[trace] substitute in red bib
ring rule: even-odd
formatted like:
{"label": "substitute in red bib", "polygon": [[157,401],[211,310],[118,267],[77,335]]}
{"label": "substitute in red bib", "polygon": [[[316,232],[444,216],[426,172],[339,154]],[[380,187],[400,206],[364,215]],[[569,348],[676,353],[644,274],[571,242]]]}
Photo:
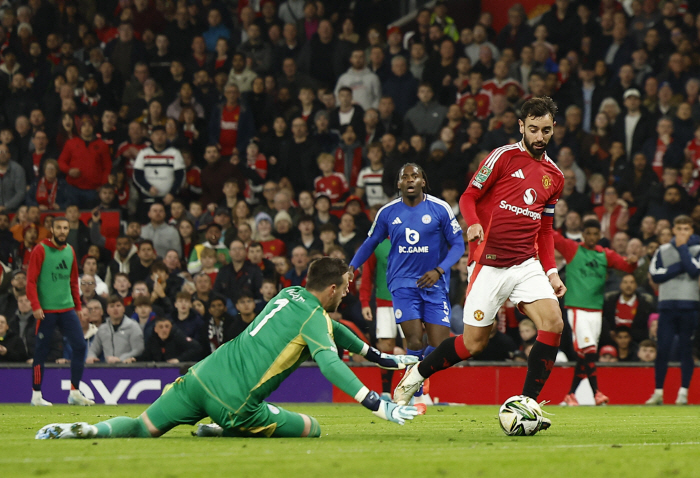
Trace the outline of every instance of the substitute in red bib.
{"label": "substitute in red bib", "polygon": [[537,399],[551,371],[557,352],[563,327],[562,317],[557,298],[564,295],[566,288],[558,275],[555,263],[552,230],[554,207],[563,188],[564,176],[544,151],[553,133],[556,104],[548,97],[535,97],[524,103],[519,124],[523,138],[520,142],[494,149],[484,160],[460,201],[460,209],[468,224],[469,258],[469,283],[464,310],[465,334],[446,340],[420,364],[405,375],[395,391],[394,398],[400,404],[426,378],[434,373],[480,353],[488,343],[492,325],[498,309],[509,298],[535,323],[539,332],[528,360],[528,371],[522,394]]}

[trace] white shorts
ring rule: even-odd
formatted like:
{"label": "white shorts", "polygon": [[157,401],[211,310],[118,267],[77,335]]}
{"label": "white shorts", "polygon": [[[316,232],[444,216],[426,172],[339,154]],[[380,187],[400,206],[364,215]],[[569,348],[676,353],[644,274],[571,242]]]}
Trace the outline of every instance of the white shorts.
{"label": "white shorts", "polygon": [[384,306],[376,308],[376,339],[394,339],[397,335],[397,328],[399,334],[403,339],[404,335],[402,329],[396,324],[393,307]]}
{"label": "white shorts", "polygon": [[602,311],[593,311],[574,308],[567,308],[567,315],[568,321],[571,327],[573,338],[573,345],[576,352],[581,352],[590,347],[597,347],[602,327]]}
{"label": "white shorts", "polygon": [[509,267],[494,267],[473,263],[468,267],[469,281],[464,309],[463,322],[467,325],[479,327],[487,327],[492,325],[498,311],[503,303],[509,298],[517,306],[520,302],[529,303],[543,299],[550,299],[557,300],[549,281],[539,261],[532,258],[520,264]]}

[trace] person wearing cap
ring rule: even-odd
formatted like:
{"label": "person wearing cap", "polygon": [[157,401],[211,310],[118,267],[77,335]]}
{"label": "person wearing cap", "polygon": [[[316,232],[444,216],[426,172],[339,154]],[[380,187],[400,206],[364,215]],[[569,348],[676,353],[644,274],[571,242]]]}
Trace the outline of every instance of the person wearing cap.
{"label": "person wearing cap", "polygon": [[217,253],[217,262],[215,266],[220,269],[230,261],[229,251],[222,242],[222,227],[216,222],[212,222],[207,227],[205,231],[205,242],[195,245],[189,258],[187,269],[190,274],[195,274],[201,271],[202,266],[201,261],[201,252],[206,248],[214,249]]}
{"label": "person wearing cap", "polygon": [[621,141],[625,147],[628,162],[635,153],[639,151],[644,143],[653,133],[653,124],[650,117],[645,110],[641,109],[641,95],[638,89],[632,88],[624,92],[623,96],[623,100],[626,110],[619,114],[614,124],[612,135],[614,141]]}
{"label": "person wearing cap", "polygon": [[112,159],[107,145],[100,139],[96,139],[94,135],[94,125],[92,117],[88,115],[83,115],[80,124],[80,136],[71,138],[66,142],[58,159],[59,168],[67,177],[67,185],[66,189],[67,203],[77,205],[84,210],[94,207],[99,201],[97,189],[102,185],[107,183],[112,166]]}
{"label": "person wearing cap", "polygon": [[213,222],[217,224],[221,227],[221,232],[223,239],[222,243],[225,245],[229,244],[233,239],[237,237],[237,227],[232,221],[231,211],[226,207],[217,207],[214,213],[214,218]]}
{"label": "person wearing cap", "polygon": [[614,346],[610,345],[606,345],[600,348],[600,356],[599,361],[607,363],[616,362],[618,361],[618,356],[617,351]]}
{"label": "person wearing cap", "polygon": [[275,216],[273,221],[274,231],[274,236],[284,242],[289,254],[291,250],[289,245],[295,242],[298,236],[297,231],[293,226],[293,222],[289,213],[285,211],[279,211]]}
{"label": "person wearing cap", "polygon": [[155,125],[151,133],[151,145],[139,151],[134,164],[134,182],[143,196],[140,205],[149,205],[161,199],[166,206],[172,202],[182,185],[185,172],[185,164],[181,152],[174,147],[168,145],[164,126]]}
{"label": "person wearing cap", "polygon": [[272,235],[273,223],[271,216],[264,212],[260,212],[255,217],[255,231],[254,238],[262,245],[264,256],[267,260],[277,256],[286,256],[286,246],[284,242]]}

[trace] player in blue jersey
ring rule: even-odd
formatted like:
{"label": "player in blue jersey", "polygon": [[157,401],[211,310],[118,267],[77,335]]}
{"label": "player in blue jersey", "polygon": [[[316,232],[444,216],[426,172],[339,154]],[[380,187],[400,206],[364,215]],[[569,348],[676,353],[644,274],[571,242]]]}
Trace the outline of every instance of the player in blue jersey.
{"label": "player in blue jersey", "polygon": [[[395,316],[405,335],[408,354],[422,358],[450,336],[450,302],[448,297],[450,278],[450,269],[464,253],[465,249],[461,228],[450,206],[445,202],[426,193],[427,179],[422,168],[415,163],[406,163],[399,172],[398,185],[400,197],[390,202],[379,210],[366,240],[358,250],[350,264],[350,272],[359,268],[370,256],[378,245],[389,236],[391,247],[388,257],[387,280],[392,297]],[[424,351],[422,341],[424,326],[428,337],[428,345]],[[415,395],[423,394],[420,389]]]}

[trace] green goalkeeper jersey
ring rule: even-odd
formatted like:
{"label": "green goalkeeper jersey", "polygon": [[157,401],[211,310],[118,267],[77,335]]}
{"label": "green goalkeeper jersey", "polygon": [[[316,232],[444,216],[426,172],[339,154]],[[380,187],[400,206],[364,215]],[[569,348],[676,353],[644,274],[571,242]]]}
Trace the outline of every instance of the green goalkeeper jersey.
{"label": "green goalkeeper jersey", "polygon": [[208,357],[193,366],[190,371],[198,380],[208,394],[235,414],[251,411],[275,390],[299,365],[310,357],[315,359],[328,379],[352,397],[364,386],[338,356],[335,341],[344,348],[356,353],[361,351],[364,343],[352,334],[347,328],[331,319],[316,297],[302,287],[283,288],[237,338],[224,344]]}

